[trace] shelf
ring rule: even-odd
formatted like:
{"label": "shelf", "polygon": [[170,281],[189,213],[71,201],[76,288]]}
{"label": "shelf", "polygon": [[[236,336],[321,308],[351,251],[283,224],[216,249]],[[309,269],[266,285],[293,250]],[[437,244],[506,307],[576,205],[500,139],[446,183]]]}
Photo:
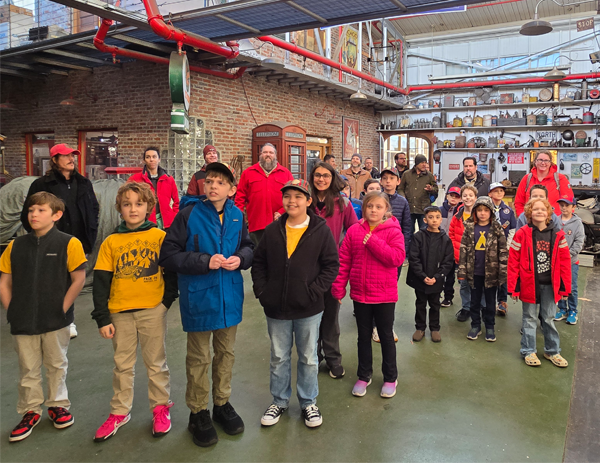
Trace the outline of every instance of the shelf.
{"label": "shelf", "polygon": [[595,151],[600,152],[600,148],[588,147],[539,147],[535,148],[531,147],[525,147],[523,146],[518,148],[510,148],[507,150],[503,148],[433,148],[442,151],[451,151],[460,152],[464,151],[475,152],[523,152],[544,149],[559,151],[567,151],[590,152]]}
{"label": "shelf", "polygon": [[408,129],[404,128],[384,130],[377,129],[377,132],[381,132],[385,133],[392,132],[421,132],[425,131],[456,132],[463,130],[467,132],[472,131],[490,131],[499,130],[511,131],[515,129],[544,129],[544,131],[550,131],[552,130],[561,131],[574,128],[579,129],[583,129],[587,128],[595,130],[600,127],[600,125],[594,124],[572,124],[568,126],[538,125],[528,125],[506,126],[498,126],[482,127],[478,126],[468,127],[444,127],[434,128]]}

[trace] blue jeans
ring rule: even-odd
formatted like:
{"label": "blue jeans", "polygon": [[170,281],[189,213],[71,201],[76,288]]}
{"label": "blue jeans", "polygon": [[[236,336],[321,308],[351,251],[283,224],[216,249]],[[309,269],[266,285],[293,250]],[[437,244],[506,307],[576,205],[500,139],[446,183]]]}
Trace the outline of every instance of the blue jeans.
{"label": "blue jeans", "polygon": [[497,300],[499,302],[507,302],[508,295],[507,290],[507,283],[504,283],[498,287]]}
{"label": "blue jeans", "polygon": [[292,370],[291,359],[293,343],[295,338],[298,357],[297,370],[297,381],[296,386],[298,399],[303,409],[315,403],[318,392],[318,367],[317,344],[322,313],[310,317],[294,320],[280,320],[267,317],[268,332],[271,340],[270,381],[270,391],[273,397],[273,404],[287,409],[292,392],[291,383]]}
{"label": "blue jeans", "polygon": [[[467,280],[465,279],[460,281],[460,294],[462,302],[462,309],[466,311],[470,312],[471,302],[471,288]],[[485,294],[482,294],[481,301],[481,308],[484,309],[486,308]]]}
{"label": "blue jeans", "polygon": [[573,311],[577,314],[578,296],[578,287],[577,283],[579,266],[578,264],[571,264],[572,278],[572,285],[571,294],[568,298],[568,301],[564,301],[562,298],[558,303],[558,308],[562,310],[569,311]]}
{"label": "blue jeans", "polygon": [[520,352],[523,357],[532,353],[536,353],[536,333],[538,314],[540,319],[545,342],[544,351],[547,354],[552,355],[560,353],[560,345],[559,334],[555,326],[553,319],[556,312],[556,305],[554,301],[554,291],[552,285],[539,285],[539,293],[540,307],[538,311],[538,304],[522,302],[523,311],[521,347]]}

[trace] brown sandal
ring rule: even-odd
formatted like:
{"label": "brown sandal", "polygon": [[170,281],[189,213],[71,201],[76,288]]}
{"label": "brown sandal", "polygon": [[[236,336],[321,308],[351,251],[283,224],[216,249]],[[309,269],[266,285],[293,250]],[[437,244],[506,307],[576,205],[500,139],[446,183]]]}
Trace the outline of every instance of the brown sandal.
{"label": "brown sandal", "polygon": [[556,366],[561,368],[565,368],[569,365],[568,364],[567,360],[563,358],[560,354],[548,355],[550,354],[544,354],[544,358],[545,358],[549,360]]}
{"label": "brown sandal", "polygon": [[540,366],[541,362],[537,356],[536,353],[532,353],[524,357],[525,363],[529,366]]}

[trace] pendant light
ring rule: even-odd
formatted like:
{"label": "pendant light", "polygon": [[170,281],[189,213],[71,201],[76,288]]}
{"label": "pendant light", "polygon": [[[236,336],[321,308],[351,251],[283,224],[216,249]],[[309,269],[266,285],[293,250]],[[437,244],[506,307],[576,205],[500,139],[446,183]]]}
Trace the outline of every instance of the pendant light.
{"label": "pendant light", "polygon": [[359,79],[358,90],[350,96],[350,99],[355,100],[365,100],[368,98],[365,94],[361,92],[361,87],[362,79]]}
{"label": "pendant light", "polygon": [[540,0],[537,4],[535,8],[533,20],[529,22],[522,25],[519,32],[521,35],[532,36],[536,36],[546,34],[553,30],[552,24],[546,21],[539,20],[538,9],[539,5],[545,0]]}

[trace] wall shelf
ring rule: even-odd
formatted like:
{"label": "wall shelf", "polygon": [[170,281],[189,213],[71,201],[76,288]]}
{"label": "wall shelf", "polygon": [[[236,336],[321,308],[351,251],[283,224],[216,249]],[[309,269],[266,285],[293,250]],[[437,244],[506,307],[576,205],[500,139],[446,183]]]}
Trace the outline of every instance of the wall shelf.
{"label": "wall shelf", "polygon": [[588,147],[539,147],[535,148],[531,147],[522,147],[516,148],[509,148],[508,150],[504,148],[436,148],[441,151],[458,152],[466,151],[471,152],[519,152],[536,151],[541,149],[545,149],[559,151],[591,152],[594,151],[600,152],[600,148]]}
{"label": "wall shelf", "polygon": [[463,130],[467,132],[472,131],[499,131],[501,130],[510,131],[518,129],[522,129],[544,131],[562,131],[575,128],[578,129],[586,129],[586,128],[595,130],[600,128],[600,124],[572,124],[568,126],[534,125],[499,126],[482,127],[482,126],[463,127],[415,128],[407,129],[409,128],[383,129],[377,129],[377,132],[387,133],[394,132],[421,132],[425,131],[456,132]]}

